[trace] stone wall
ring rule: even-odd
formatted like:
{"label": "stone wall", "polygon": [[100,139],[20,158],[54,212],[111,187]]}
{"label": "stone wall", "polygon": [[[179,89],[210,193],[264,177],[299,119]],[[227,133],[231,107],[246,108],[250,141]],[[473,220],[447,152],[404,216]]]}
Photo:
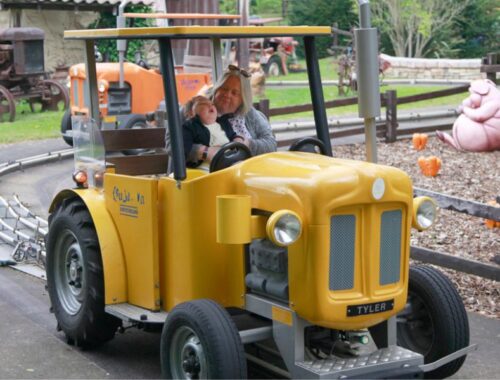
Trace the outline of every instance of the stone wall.
{"label": "stone wall", "polygon": [[486,77],[480,71],[481,59],[427,59],[413,58],[397,57],[381,54],[381,58],[389,62],[391,66],[385,73],[386,77],[393,78],[424,79],[455,79],[472,80]]}
{"label": "stone wall", "polygon": [[[79,29],[85,28],[98,17],[97,12],[91,12],[59,11],[45,10],[41,11],[33,10],[23,10],[21,18],[21,26],[26,27],[36,27],[42,29],[45,33],[44,50],[46,71],[53,71],[58,64],[62,64],[71,65],[77,63],[83,62],[84,56],[83,41],[64,40],[63,37],[64,30]],[[11,27],[11,11],[0,11],[0,28]]]}

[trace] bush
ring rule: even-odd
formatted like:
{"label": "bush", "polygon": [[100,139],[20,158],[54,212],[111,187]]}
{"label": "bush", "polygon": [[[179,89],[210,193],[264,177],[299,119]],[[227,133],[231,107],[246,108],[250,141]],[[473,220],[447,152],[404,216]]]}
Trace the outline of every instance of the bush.
{"label": "bush", "polygon": [[[116,40],[105,40],[97,40],[96,45],[99,51],[105,59],[105,61],[112,62],[118,62],[118,54],[116,46]],[[113,15],[111,11],[101,12],[98,19],[86,27],[89,29],[114,28],[116,27],[116,16]],[[133,62],[135,61],[134,54],[137,51],[141,51],[143,47],[144,43],[142,40],[135,40],[127,40],[127,47],[126,60]],[[125,12],[136,13],[150,13],[151,9],[147,6],[135,5],[129,5],[125,7]],[[127,20],[127,25],[130,26],[139,27],[150,26],[150,21],[147,19],[136,19],[132,18]]]}

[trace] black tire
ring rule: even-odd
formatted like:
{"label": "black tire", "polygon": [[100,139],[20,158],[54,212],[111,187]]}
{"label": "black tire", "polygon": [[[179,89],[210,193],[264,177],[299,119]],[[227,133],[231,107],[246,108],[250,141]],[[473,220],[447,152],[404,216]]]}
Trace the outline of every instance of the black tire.
{"label": "black tire", "polygon": [[177,305],[168,316],[162,332],[161,341],[161,357],[162,377],[171,379],[188,378],[188,372],[194,378],[226,379],[233,378],[247,378],[246,361],[243,346],[237,329],[228,312],[215,302],[207,299],[200,299]]}
{"label": "black tire", "polygon": [[[408,299],[405,309],[398,314],[397,333],[397,339],[398,345],[422,354],[426,363],[431,363],[443,357],[469,345],[469,327],[467,315],[461,298],[451,281],[441,272],[431,267],[422,265],[410,268]],[[465,355],[435,370],[425,374],[425,378],[446,378],[457,372],[465,361]]]}
{"label": "black tire", "polygon": [[[147,121],[145,115],[139,114],[129,114],[120,124],[119,129],[138,129],[147,128]],[[137,155],[148,151],[144,149],[128,149],[121,152],[126,155]]]}
{"label": "black tire", "polygon": [[63,115],[61,122],[61,132],[63,139],[68,145],[73,146],[73,139],[71,136],[67,136],[66,133],[72,129],[71,114],[69,109],[67,109]]}
{"label": "black tire", "polygon": [[83,202],[77,198],[65,199],[49,219],[49,232],[47,240],[47,250],[46,265],[48,289],[53,311],[58,322],[58,326],[66,335],[68,343],[77,345],[82,348],[89,348],[98,346],[113,338],[116,331],[121,322],[116,318],[104,312],[104,288],[103,267],[98,239],[91,216]]}
{"label": "black tire", "polygon": [[282,75],[284,74],[281,59],[279,55],[275,54],[276,55],[271,56],[267,63],[265,64],[263,68],[266,75],[267,76],[275,76]]}

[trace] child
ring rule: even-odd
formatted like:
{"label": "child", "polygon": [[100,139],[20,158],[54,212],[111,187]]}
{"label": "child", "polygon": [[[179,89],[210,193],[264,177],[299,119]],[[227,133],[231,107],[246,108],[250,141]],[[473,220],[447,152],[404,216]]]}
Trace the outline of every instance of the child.
{"label": "child", "polygon": [[221,119],[217,119],[217,110],[213,103],[208,98],[201,96],[196,96],[185,105],[185,116],[189,118],[183,125],[183,134],[184,148],[186,159],[194,144],[201,144],[205,146],[203,154],[200,161],[196,162],[188,162],[188,166],[193,167],[198,167],[207,159],[208,147],[221,146],[231,141],[236,141],[243,142],[243,138],[237,135],[233,130],[227,118]]}

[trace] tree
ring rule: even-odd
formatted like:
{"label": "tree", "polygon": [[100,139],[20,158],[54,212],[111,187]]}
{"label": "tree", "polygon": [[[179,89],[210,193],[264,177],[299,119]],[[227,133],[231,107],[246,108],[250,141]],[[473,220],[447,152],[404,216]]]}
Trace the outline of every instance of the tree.
{"label": "tree", "polygon": [[[354,0],[310,0],[306,1],[302,0],[289,0],[288,5],[289,16],[291,25],[310,25],[331,26],[336,22],[339,28],[345,30],[350,30],[357,22],[358,17],[355,12]],[[317,40],[318,57],[324,57],[328,55],[327,48],[331,45],[332,41],[331,37],[324,37]]]}
{"label": "tree", "polygon": [[[107,60],[111,62],[118,62],[118,54],[115,40],[105,40],[97,40],[96,45],[98,49]],[[90,24],[87,28],[91,29],[98,28],[116,28],[116,16],[109,11],[106,12],[102,12],[97,20]],[[142,40],[135,40],[128,40],[126,59],[133,62],[135,58],[134,55],[136,51],[140,51],[144,45]],[[139,13],[150,13],[151,9],[149,7],[141,5],[127,5],[124,12]],[[139,26],[149,26],[150,22],[146,19],[131,19],[131,26],[141,27]]]}
{"label": "tree", "polygon": [[462,12],[470,4],[471,0],[392,0],[376,0],[371,3],[374,16],[374,24],[378,26],[382,33],[386,34],[391,42],[395,54],[399,56],[416,57],[425,57],[445,49],[450,49],[461,41],[460,36],[455,30],[454,26]]}
{"label": "tree", "polygon": [[475,0],[467,5],[458,20],[458,31],[463,41],[456,46],[459,50],[459,57],[464,58],[477,58],[485,56],[488,52],[498,52],[499,48],[500,32],[500,8],[498,0]]}

